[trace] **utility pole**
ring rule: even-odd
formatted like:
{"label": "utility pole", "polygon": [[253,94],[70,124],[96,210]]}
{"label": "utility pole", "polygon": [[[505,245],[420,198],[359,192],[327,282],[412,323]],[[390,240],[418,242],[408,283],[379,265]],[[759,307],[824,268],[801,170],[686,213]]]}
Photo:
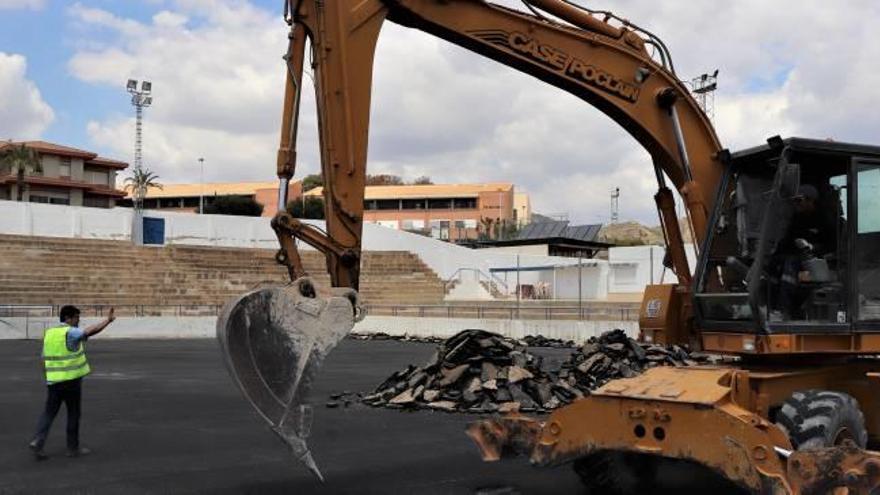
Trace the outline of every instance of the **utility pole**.
{"label": "utility pole", "polygon": [[143,167],[142,134],[143,109],[150,106],[153,101],[151,81],[142,81],[138,90],[138,80],[129,79],[126,86],[127,92],[131,94],[131,104],[135,107],[136,113],[135,143],[134,156],[134,168],[135,186],[132,192],[134,209],[132,236],[132,241],[136,244],[143,244],[143,201],[146,194],[146,184],[142,183],[144,177]]}
{"label": "utility pole", "polygon": [[198,161],[200,165],[200,185],[199,208],[199,215],[203,214],[204,210],[204,157],[199,157]]}

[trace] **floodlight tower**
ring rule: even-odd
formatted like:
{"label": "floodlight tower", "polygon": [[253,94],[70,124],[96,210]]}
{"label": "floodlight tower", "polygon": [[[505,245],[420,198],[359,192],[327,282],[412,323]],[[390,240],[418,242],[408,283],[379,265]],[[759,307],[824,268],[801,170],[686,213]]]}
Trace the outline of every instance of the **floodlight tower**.
{"label": "floodlight tower", "polygon": [[141,183],[144,179],[143,170],[142,137],[142,129],[143,109],[150,106],[153,100],[152,91],[152,83],[148,81],[141,81],[140,89],[138,89],[138,80],[128,79],[126,88],[131,95],[131,104],[135,107],[136,115],[134,168],[133,201],[135,215],[133,219],[132,239],[135,244],[143,244],[143,227],[142,214],[143,202],[146,192],[146,184]]}
{"label": "floodlight tower", "polygon": [[611,193],[611,202],[610,223],[614,224],[618,223],[619,219],[619,203],[620,189],[616,187]]}
{"label": "floodlight tower", "polygon": [[138,81],[130,78],[127,83],[127,91],[132,95],[131,102],[136,110],[135,150],[134,161],[135,171],[142,171],[142,127],[143,109],[150,106],[153,100],[151,92],[152,83],[149,81],[142,81],[140,90],[137,89]]}
{"label": "floodlight tower", "polygon": [[714,95],[717,88],[717,81],[718,71],[717,69],[711,74],[706,73],[691,80],[690,83],[691,88],[697,102],[710,120],[714,120],[715,108],[715,99]]}

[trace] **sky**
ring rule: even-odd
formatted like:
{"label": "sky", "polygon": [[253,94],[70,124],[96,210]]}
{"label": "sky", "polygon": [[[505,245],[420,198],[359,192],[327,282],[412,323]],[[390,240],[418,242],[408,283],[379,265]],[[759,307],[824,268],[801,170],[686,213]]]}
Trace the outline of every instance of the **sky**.
{"label": "sky", "polygon": [[[283,0],[0,0],[0,139],[41,139],[95,151],[112,159],[133,160],[134,113],[124,86],[128,78],[153,81],[154,104],[144,112],[144,163],[166,183],[199,181],[198,157],[205,158],[205,181],[264,181],[273,179],[282,99],[287,28],[281,17]],[[620,187],[620,219],[657,223],[652,198],[656,185],[648,154],[621,128],[585,102],[539,81],[423,33],[386,22],[376,53],[367,173],[394,173],[408,180],[427,174],[437,183],[508,181],[530,194],[534,212],[566,215],[576,223],[608,222],[611,190]],[[679,76],[686,79],[719,69],[719,85],[715,97],[715,125],[723,145],[733,150],[758,145],[774,134],[876,143],[880,126],[880,72],[876,68],[880,47],[875,32],[880,16],[880,1],[756,0],[603,0],[586,6],[611,10],[660,36],[670,49]],[[298,176],[319,171],[314,94],[306,78],[300,131]],[[509,7],[522,8],[522,3],[500,0]]]}

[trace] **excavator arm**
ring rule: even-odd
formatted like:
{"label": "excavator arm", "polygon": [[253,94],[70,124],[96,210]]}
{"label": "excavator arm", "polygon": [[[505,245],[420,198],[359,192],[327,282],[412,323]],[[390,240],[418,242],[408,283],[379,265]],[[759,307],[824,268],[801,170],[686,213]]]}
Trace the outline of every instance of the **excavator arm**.
{"label": "excavator arm", "polygon": [[[690,273],[670,190],[666,186],[666,176],[685,199],[696,240],[702,242],[714,195],[721,176],[721,147],[710,122],[670,68],[671,61],[659,39],[628,27],[616,27],[562,0],[529,0],[533,15],[478,0],[397,0],[339,1],[289,0],[286,4],[292,29],[278,173],[283,182],[291,178],[295,167],[295,133],[303,62],[306,58],[304,38],[309,38],[315,81],[322,155],[327,232],[324,237],[282,211],[273,223],[282,242],[282,259],[294,278],[303,274],[293,243],[282,239],[292,234],[324,252],[333,286],[357,289],[374,51],[382,23],[386,20],[427,32],[528,74],[575,95],[603,112],[625,129],[650,153],[658,182],[657,201],[675,272],[685,287],[689,285]],[[658,63],[648,54],[648,47],[659,49],[664,58]]]}
{"label": "excavator arm", "polygon": [[[277,169],[279,180],[279,212],[271,222],[281,246],[276,259],[288,268],[291,285],[249,292],[229,303],[218,321],[218,336],[232,375],[253,405],[298,458],[321,477],[306,444],[311,414],[305,399],[320,362],[360,317],[358,295],[373,60],[380,29],[385,20],[424,31],[525,73],[581,98],[625,129],[649,152],[659,189],[655,198],[677,284],[672,287],[678,306],[664,310],[677,313],[681,329],[666,329],[665,341],[685,342],[692,337],[689,296],[691,278],[672,190],[677,190],[686,205],[689,226],[698,247],[703,244],[727,157],[708,119],[673,71],[672,60],[661,39],[610,13],[596,14],[564,0],[523,0],[530,12],[522,12],[479,0],[285,0],[285,19],[290,26],[288,51],[285,57],[287,77]],[[705,371],[695,393],[693,377],[653,370],[638,379],[639,397],[627,395],[612,382],[593,396],[556,411],[545,424],[517,417],[474,424],[470,432],[489,460],[512,448],[528,455],[538,464],[565,462],[601,448],[641,451],[697,460],[754,489],[770,487],[777,493],[807,493],[811,474],[827,466],[850,466],[836,457],[838,450],[821,458],[790,451],[790,444],[778,428],[737,404],[737,374]],[[296,142],[304,65],[311,64],[315,84],[324,192],[326,232],[285,212],[288,184],[296,171]],[[325,255],[332,285],[330,297],[320,297],[304,269],[296,240],[307,243]],[[676,435],[665,442],[642,445],[626,437],[633,421],[654,421]],[[848,472],[857,483],[875,485],[873,457],[845,456],[853,466]],[[719,448],[700,440],[701,430],[685,426],[704,423],[727,436]],[[586,417],[602,417],[609,427],[600,430],[582,420]]]}

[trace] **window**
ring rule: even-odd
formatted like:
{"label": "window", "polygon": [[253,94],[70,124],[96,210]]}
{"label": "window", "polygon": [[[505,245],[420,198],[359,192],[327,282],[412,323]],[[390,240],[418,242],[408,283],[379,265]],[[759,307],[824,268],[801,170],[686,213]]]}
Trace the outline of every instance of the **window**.
{"label": "window", "polygon": [[857,171],[857,190],[856,194],[857,226],[856,238],[857,276],[859,300],[859,320],[880,320],[880,164],[859,164]]}
{"label": "window", "polygon": [[428,208],[433,210],[440,209],[450,209],[452,206],[452,199],[442,198],[440,199],[432,199],[428,200]]}
{"label": "window", "polygon": [[84,171],[85,181],[91,184],[97,184],[107,186],[109,186],[109,174],[107,170],[99,169],[87,169]]}
{"label": "window", "polygon": [[86,195],[83,199],[83,206],[90,207],[105,208],[109,208],[109,201],[107,197],[101,196],[94,196]]}
{"label": "window", "polygon": [[426,200],[422,199],[406,199],[402,201],[402,209],[409,210],[421,210],[425,209],[426,204]]}
{"label": "window", "polygon": [[431,237],[436,239],[447,240],[449,239],[450,221],[448,220],[433,220],[430,222],[431,232]]}
{"label": "window", "polygon": [[70,196],[69,191],[61,190],[32,189],[29,194],[29,202],[36,203],[51,204],[70,205]]}
{"label": "window", "polygon": [[376,209],[381,210],[400,210],[400,200],[394,199],[386,199],[384,200],[376,200]]}
{"label": "window", "polygon": [[60,177],[71,177],[71,157],[60,157],[59,174]]}
{"label": "window", "polygon": [[454,209],[477,209],[477,198],[455,198],[453,201],[453,205]]}

